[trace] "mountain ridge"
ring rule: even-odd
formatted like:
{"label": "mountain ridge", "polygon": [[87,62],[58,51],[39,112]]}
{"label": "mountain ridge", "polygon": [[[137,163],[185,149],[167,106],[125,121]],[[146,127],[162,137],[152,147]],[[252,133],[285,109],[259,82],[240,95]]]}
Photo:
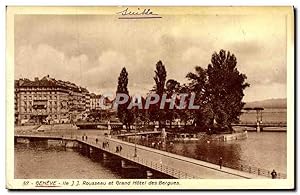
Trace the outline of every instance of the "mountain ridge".
{"label": "mountain ridge", "polygon": [[255,107],[272,108],[287,108],[287,98],[274,98],[270,99],[267,99],[259,101],[246,102],[246,103],[244,107],[244,108],[249,107]]}

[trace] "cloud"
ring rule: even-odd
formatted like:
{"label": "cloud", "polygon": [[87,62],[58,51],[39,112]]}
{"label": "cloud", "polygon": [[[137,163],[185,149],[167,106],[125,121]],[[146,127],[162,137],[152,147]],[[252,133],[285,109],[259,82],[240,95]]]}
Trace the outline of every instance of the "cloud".
{"label": "cloud", "polygon": [[[139,91],[145,93],[153,87],[154,83],[153,77],[156,62],[162,60],[166,66],[168,79],[175,79],[182,83],[186,81],[185,77],[188,72],[194,71],[195,66],[208,67],[212,53],[221,49],[229,50],[236,55],[238,62],[238,69],[247,76],[252,89],[246,90],[246,99],[253,98],[259,99],[267,95],[271,98],[275,85],[282,89],[286,88],[286,41],[285,18],[281,16],[267,15],[263,17],[254,15],[249,16],[217,16],[213,15],[167,16],[157,20],[125,21],[118,20],[108,15],[68,15],[17,15],[15,19],[15,78],[25,77],[32,78],[37,76],[41,77],[47,75],[60,79],[70,81],[87,88],[92,92],[115,91],[118,77],[122,67],[126,67],[129,74],[129,91],[135,93]],[[259,92],[270,89],[270,93],[263,94]],[[280,94],[274,92],[274,97]]]}
{"label": "cloud", "polygon": [[97,88],[110,88],[115,87],[114,91],[115,91],[117,84],[117,79],[120,73],[120,70],[127,64],[129,64],[128,59],[120,53],[113,51],[106,51],[101,54],[98,59],[93,68],[89,69],[87,69],[85,73],[84,71],[84,76],[86,77],[88,86],[93,86]]}
{"label": "cloud", "polygon": [[81,84],[82,82],[82,72],[84,68],[88,66],[89,62],[87,55],[83,54],[77,56],[72,56],[68,57],[62,52],[57,50],[50,46],[46,44],[42,44],[35,47],[31,46],[31,45],[19,47],[16,51],[16,57],[15,62],[16,66],[15,71],[15,78],[28,78],[41,77],[49,75],[58,79],[67,80]]}

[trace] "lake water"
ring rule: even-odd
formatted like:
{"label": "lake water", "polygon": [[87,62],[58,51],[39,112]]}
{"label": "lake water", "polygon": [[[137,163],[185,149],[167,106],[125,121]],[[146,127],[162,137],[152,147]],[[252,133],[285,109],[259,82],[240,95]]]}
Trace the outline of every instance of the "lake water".
{"label": "lake water", "polygon": [[248,138],[244,140],[230,141],[228,142],[212,141],[208,144],[206,140],[200,141],[178,142],[174,144],[174,148],[169,150],[172,152],[189,157],[199,159],[207,159],[207,161],[218,162],[219,157],[223,157],[223,162],[234,166],[245,165],[266,169],[271,171],[274,169],[279,172],[286,173],[287,146],[286,133],[284,132],[263,132],[259,133],[253,132],[248,132]]}
{"label": "lake water", "polygon": [[64,148],[53,145],[43,142],[35,142],[28,144],[19,144],[19,143],[15,145],[15,178],[26,179],[32,178],[43,179],[47,178],[52,179],[98,179],[96,178],[110,179],[121,178],[121,176],[115,171],[106,167],[100,163],[96,162],[91,159],[81,155],[73,150],[72,149],[66,150]]}

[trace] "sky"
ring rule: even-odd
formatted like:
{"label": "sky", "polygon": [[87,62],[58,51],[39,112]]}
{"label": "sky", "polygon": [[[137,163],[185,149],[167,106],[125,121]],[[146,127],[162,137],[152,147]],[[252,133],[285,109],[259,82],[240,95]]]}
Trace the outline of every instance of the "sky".
{"label": "sky", "polygon": [[163,16],[159,19],[135,20],[118,20],[115,16],[105,15],[16,15],[15,20],[15,79],[24,78],[32,79],[49,75],[54,78],[73,82],[97,94],[110,93],[115,93],[117,86],[118,77],[121,71],[122,67],[126,67],[129,75],[129,83],[128,87],[130,94],[146,94],[154,85],[154,72],[156,63],[161,60],[166,67],[167,73],[167,79],[175,79],[182,84],[187,82],[185,77],[188,72],[193,72],[196,65],[206,68],[210,61],[212,54],[222,49],[229,51],[235,55],[238,63],[237,67],[239,71],[245,74],[250,87],[245,90],[244,101],[253,101],[274,98],[286,98],[286,21],[284,16],[279,15],[216,15]]}

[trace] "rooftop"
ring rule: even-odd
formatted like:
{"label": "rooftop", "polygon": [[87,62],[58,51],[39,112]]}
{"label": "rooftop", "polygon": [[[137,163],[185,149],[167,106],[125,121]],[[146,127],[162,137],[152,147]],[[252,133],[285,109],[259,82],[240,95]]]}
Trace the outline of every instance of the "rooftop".
{"label": "rooftop", "polygon": [[68,81],[56,80],[48,75],[46,76],[45,76],[41,79],[40,79],[36,77],[33,81],[26,78],[22,78],[18,80],[15,80],[15,87],[57,87],[67,89],[78,92],[83,92],[88,93],[88,90],[85,88],[78,86],[75,84]]}

